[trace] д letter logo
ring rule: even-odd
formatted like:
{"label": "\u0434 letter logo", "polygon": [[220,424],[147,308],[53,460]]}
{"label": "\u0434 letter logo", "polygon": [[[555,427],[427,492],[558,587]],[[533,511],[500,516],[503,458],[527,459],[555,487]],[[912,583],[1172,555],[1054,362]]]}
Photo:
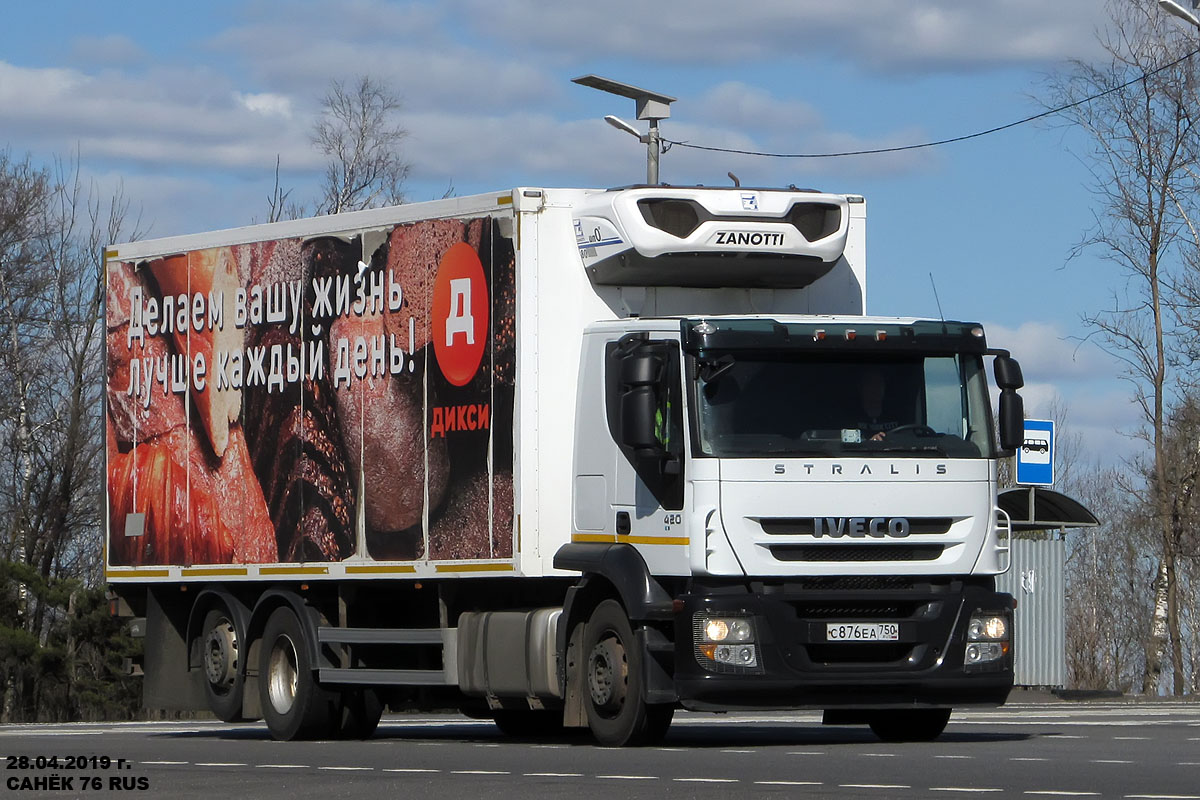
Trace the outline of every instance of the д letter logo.
{"label": "\u0434 letter logo", "polygon": [[436,359],[443,375],[452,385],[463,386],[470,382],[478,370],[488,341],[489,303],[486,280],[481,263],[474,249],[466,243],[457,243],[446,252],[439,264],[434,286],[432,312],[433,329],[432,337]]}

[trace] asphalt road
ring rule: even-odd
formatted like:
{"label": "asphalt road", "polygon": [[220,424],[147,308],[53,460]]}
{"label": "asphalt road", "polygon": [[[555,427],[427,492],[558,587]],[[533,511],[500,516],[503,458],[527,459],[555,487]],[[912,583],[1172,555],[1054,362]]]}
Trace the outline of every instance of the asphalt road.
{"label": "asphalt road", "polygon": [[1123,703],[1016,702],[998,710],[956,712],[944,737],[930,744],[882,744],[863,727],[823,727],[813,712],[715,715],[679,713],[663,747],[613,750],[595,747],[586,736],[536,740],[505,739],[492,724],[452,715],[388,715],[373,738],[364,742],[272,742],[263,725],[190,722],[0,726],[0,759],[8,797],[79,797],[120,794],[189,798],[403,797],[410,798],[521,797],[525,800],[562,797],[689,798],[773,797],[902,799],[983,796],[996,798],[1099,797],[1132,800],[1200,800],[1200,702]]}

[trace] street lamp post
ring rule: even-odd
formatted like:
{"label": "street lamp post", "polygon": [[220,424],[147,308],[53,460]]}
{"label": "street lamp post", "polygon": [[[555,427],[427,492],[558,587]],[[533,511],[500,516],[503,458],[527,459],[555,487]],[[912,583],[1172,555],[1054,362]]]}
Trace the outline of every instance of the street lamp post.
{"label": "street lamp post", "polygon": [[1175,0],[1158,0],[1161,9],[1186,21],[1195,27],[1200,28],[1200,18],[1197,17],[1195,10],[1200,4],[1200,0],[1192,0],[1192,10],[1190,11],[1180,3]]}
{"label": "street lamp post", "polygon": [[605,121],[617,128],[625,131],[636,137],[647,146],[647,183],[656,186],[659,182],[659,160],[660,146],[659,121],[670,116],[670,105],[676,98],[592,74],[576,78],[571,82],[635,100],[637,119],[649,121],[649,132],[645,135],[639,133],[637,129],[614,116],[606,116]]}

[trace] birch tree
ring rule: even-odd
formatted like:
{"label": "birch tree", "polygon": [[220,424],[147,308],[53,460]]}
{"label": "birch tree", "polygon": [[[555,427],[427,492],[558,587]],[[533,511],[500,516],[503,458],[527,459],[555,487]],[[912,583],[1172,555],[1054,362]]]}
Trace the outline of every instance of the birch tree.
{"label": "birch tree", "polygon": [[[1048,104],[1067,107],[1061,117],[1084,133],[1088,145],[1083,155],[1093,174],[1092,190],[1098,204],[1095,223],[1079,246],[1117,263],[1127,282],[1114,292],[1111,307],[1086,317],[1101,343],[1123,362],[1133,397],[1142,414],[1148,450],[1148,480],[1136,488],[1151,517],[1157,540],[1151,623],[1142,688],[1146,694],[1158,691],[1168,644],[1177,650],[1180,640],[1178,583],[1180,547],[1171,519],[1176,486],[1167,468],[1166,422],[1170,408],[1179,401],[1180,371],[1190,358],[1179,288],[1185,281],[1198,186],[1196,60],[1185,58],[1196,42],[1151,0],[1109,0],[1110,25],[1098,35],[1107,57],[1100,65],[1074,62],[1069,70],[1050,80]],[[1184,693],[1182,669],[1175,667],[1172,691]]]}

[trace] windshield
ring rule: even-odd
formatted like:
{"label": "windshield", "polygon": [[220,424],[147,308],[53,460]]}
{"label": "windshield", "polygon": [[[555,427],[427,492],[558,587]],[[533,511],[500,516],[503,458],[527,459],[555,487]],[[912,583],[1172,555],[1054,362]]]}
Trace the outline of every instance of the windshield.
{"label": "windshield", "polygon": [[991,417],[981,356],[975,355],[893,355],[887,358],[860,358],[844,354],[828,355],[809,352],[708,355],[696,365],[693,387],[698,453],[717,457],[887,455],[904,454],[961,458],[982,458],[991,455]]}

